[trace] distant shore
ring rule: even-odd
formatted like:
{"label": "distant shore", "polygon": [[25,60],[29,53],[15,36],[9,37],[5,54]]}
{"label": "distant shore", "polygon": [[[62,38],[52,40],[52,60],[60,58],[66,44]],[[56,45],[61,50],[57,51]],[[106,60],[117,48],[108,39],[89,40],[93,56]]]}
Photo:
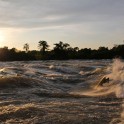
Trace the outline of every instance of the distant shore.
{"label": "distant shore", "polygon": [[40,60],[75,60],[79,60],[96,59],[96,60],[103,59],[123,58],[122,59],[124,58],[124,45],[117,45],[110,49],[107,48],[109,47],[99,47],[98,49],[84,48],[80,49],[77,47],[72,48],[68,43],[64,43],[60,41],[59,43],[53,44],[56,46],[51,50],[48,49],[49,47],[48,43],[45,41],[39,41],[38,48],[39,48],[39,52],[38,50],[29,50],[29,45],[27,44],[24,45],[24,50],[26,51],[22,51],[15,49],[17,48],[12,48],[10,49],[7,47],[0,48],[0,61],[26,61],[35,60],[33,61]]}

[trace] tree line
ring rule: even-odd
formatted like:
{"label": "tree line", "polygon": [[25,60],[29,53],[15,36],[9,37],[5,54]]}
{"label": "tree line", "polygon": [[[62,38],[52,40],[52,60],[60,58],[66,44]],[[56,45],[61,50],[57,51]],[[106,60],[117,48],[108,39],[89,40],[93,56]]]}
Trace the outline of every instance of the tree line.
{"label": "tree line", "polygon": [[16,61],[39,60],[59,60],[76,59],[111,59],[117,57],[119,57],[124,58],[124,45],[115,45],[113,48],[109,49],[106,47],[102,46],[97,49],[85,48],[80,49],[77,47],[71,47],[70,44],[66,43],[65,43],[61,41],[59,43],[55,43],[53,49],[51,50],[48,48],[50,47],[47,42],[43,40],[38,42],[38,46],[39,50],[31,50],[29,49],[29,45],[27,42],[23,47],[24,51],[17,50],[16,48],[12,48],[10,49],[7,47],[0,48],[0,61]]}

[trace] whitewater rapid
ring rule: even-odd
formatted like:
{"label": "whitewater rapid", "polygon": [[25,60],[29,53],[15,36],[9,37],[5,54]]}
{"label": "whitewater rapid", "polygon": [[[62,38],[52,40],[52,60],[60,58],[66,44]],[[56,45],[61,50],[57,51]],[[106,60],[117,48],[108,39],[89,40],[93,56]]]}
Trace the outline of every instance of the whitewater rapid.
{"label": "whitewater rapid", "polygon": [[[123,123],[123,113],[124,81],[124,64],[123,60],[116,59],[114,60],[78,60],[56,61],[53,60],[49,61],[25,61],[17,62],[19,61],[11,62],[0,62],[0,123],[4,124],[13,123],[35,124],[39,123],[54,124],[58,123],[62,124],[66,123],[75,124],[79,123],[84,124],[90,123],[94,124],[98,123],[102,124],[113,123]],[[104,87],[95,87],[103,76],[109,77],[110,79],[109,83],[102,86]]]}

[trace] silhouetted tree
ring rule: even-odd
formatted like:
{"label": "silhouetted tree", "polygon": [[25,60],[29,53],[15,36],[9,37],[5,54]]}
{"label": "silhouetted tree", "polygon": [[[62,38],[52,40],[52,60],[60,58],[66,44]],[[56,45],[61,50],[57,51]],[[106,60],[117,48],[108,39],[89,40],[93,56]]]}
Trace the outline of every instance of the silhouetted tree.
{"label": "silhouetted tree", "polygon": [[42,54],[42,58],[45,59],[45,54],[47,49],[48,50],[49,45],[48,45],[47,41],[41,40],[43,41],[39,41],[38,43],[38,47],[40,50]]}
{"label": "silhouetted tree", "polygon": [[68,43],[64,43],[61,41],[58,43],[53,44],[56,46],[53,49],[48,51],[48,48],[49,46],[46,41],[40,41],[38,42],[38,46],[40,50],[40,51],[35,50],[29,51],[29,45],[26,43],[24,46],[24,50],[26,51],[22,51],[15,49],[17,48],[12,48],[10,49],[6,46],[2,48],[0,48],[0,61],[15,61],[32,60],[50,59],[84,59],[111,59],[117,57],[124,58],[124,44],[114,46],[112,49],[108,49],[108,47],[106,47],[102,46],[97,49],[86,48],[80,49],[77,47],[72,48]]}
{"label": "silhouetted tree", "polygon": [[55,45],[54,50],[56,49],[63,50],[67,50],[67,49],[70,45],[67,43],[63,43],[61,40],[59,43],[53,44]]}
{"label": "silhouetted tree", "polygon": [[120,57],[124,58],[124,53],[123,55],[124,51],[124,45],[122,44],[123,45],[118,45],[113,47],[111,50],[113,54],[113,57]]}
{"label": "silhouetted tree", "polygon": [[85,48],[78,51],[78,58],[81,59],[90,59],[91,58],[91,54],[92,52],[91,48]]}
{"label": "silhouetted tree", "polygon": [[24,44],[23,48],[26,52],[27,53],[29,49],[29,44],[27,43],[25,44]]}
{"label": "silhouetted tree", "polygon": [[71,46],[67,43],[63,43],[61,40],[59,43],[54,44],[55,46],[53,50],[54,51],[54,55],[55,59],[68,59],[68,48]]}
{"label": "silhouetted tree", "polygon": [[108,59],[109,57],[109,51],[108,47],[99,47],[97,51],[97,59]]}
{"label": "silhouetted tree", "polygon": [[74,51],[78,52],[79,50],[79,48],[77,47],[72,48],[74,49]]}

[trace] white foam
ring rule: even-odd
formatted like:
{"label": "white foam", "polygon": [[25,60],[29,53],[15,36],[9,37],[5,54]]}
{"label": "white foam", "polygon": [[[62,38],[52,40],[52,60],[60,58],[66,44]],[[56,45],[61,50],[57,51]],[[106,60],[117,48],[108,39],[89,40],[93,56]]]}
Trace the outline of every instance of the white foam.
{"label": "white foam", "polygon": [[[112,72],[108,75],[111,80],[116,83],[115,92],[116,96],[119,98],[124,98],[124,62],[122,60],[118,59],[114,59],[112,66],[112,71],[111,69]],[[123,110],[121,114],[121,122],[118,124],[123,124],[124,122],[124,104],[122,104],[122,108]]]}
{"label": "white foam", "polygon": [[116,91],[114,92],[116,92],[116,96],[119,98],[124,98],[124,85],[120,85],[116,87]]}
{"label": "white foam", "polygon": [[[110,79],[111,81],[112,79],[112,83],[113,82],[117,85],[115,89],[116,96],[119,98],[124,98],[124,62],[121,61],[123,60],[118,59],[114,59],[113,62],[111,70],[111,73],[107,75]],[[110,72],[110,67],[109,70]]]}
{"label": "white foam", "polygon": [[114,61],[112,65],[112,71],[108,76],[115,81],[120,81],[122,83],[123,80],[124,82],[124,63],[119,59],[114,59]]}

